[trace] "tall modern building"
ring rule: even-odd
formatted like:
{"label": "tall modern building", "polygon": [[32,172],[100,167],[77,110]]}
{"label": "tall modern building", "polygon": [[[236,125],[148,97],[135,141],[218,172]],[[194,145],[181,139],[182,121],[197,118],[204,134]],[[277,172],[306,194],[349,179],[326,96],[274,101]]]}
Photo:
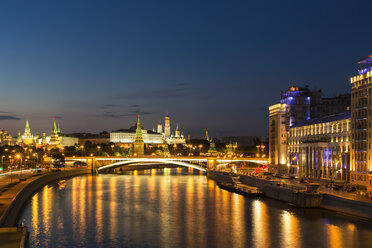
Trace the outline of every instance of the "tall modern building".
{"label": "tall modern building", "polygon": [[321,101],[321,115],[324,116],[340,114],[351,111],[350,110],[351,100],[351,95],[349,94],[341,94],[337,95],[333,96],[335,97],[327,98],[322,98]]}
{"label": "tall modern building", "polygon": [[351,77],[350,81],[351,85],[351,126],[352,130],[351,149],[351,177],[350,181],[354,184],[363,186],[367,186],[369,173],[372,173],[372,163],[371,156],[372,150],[371,146],[372,140],[371,134],[372,130],[371,126],[372,118],[371,114],[372,108],[372,55],[359,61],[359,66],[358,75]]}
{"label": "tall modern building", "polygon": [[274,166],[280,167],[286,166],[287,162],[287,150],[286,139],[288,128],[286,118],[287,120],[287,104],[276,104],[269,107],[269,163]]}
{"label": "tall modern building", "polygon": [[311,91],[308,86],[302,88],[294,86],[290,86],[289,90],[281,92],[281,97],[280,104],[287,104],[287,116],[288,126],[291,127],[297,124],[302,122],[319,116],[320,109],[320,105],[322,92],[319,90]]}

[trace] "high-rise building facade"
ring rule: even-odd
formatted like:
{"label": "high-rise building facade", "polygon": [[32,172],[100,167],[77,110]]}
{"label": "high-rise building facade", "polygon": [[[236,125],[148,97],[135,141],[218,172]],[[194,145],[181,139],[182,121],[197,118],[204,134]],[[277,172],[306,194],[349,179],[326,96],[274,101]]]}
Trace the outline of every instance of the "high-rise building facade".
{"label": "high-rise building facade", "polygon": [[358,71],[358,75],[351,77],[350,81],[351,85],[351,125],[352,129],[351,162],[351,176],[350,181],[354,184],[367,187],[368,175],[372,170],[372,163],[371,156],[372,150],[371,145],[372,139],[371,134],[372,130],[371,126],[372,118],[371,114],[372,108],[372,54],[366,58],[359,61],[360,68]]}
{"label": "high-rise building facade", "polygon": [[289,90],[281,92],[281,98],[280,103],[287,105],[287,125],[290,127],[297,124],[302,122],[319,116],[321,97],[321,90],[317,90],[311,91],[308,86],[302,88],[294,86],[290,86]]}
{"label": "high-rise building facade", "polygon": [[288,129],[287,122],[287,104],[276,104],[269,107],[269,163],[274,166],[287,165],[287,151],[286,138]]}
{"label": "high-rise building facade", "polygon": [[324,116],[339,114],[341,114],[350,111],[351,99],[351,95],[349,94],[340,94],[330,98],[322,98],[321,101],[321,115]]}

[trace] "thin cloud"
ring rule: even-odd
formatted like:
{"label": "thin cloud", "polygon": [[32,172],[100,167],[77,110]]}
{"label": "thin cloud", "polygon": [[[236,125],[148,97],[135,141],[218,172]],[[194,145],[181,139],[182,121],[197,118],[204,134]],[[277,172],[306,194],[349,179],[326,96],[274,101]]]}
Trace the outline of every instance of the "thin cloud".
{"label": "thin cloud", "polygon": [[16,117],[17,116],[5,115],[0,115],[0,120],[20,120],[20,118]]}
{"label": "thin cloud", "polygon": [[107,118],[117,118],[124,117],[137,116],[138,114],[143,115],[149,115],[153,114],[153,112],[143,111],[133,110],[135,111],[130,111],[127,113],[121,114],[117,114],[110,112],[105,112],[103,116]]}
{"label": "thin cloud", "polygon": [[100,107],[103,109],[109,109],[118,107],[121,105],[115,104],[105,104]]}

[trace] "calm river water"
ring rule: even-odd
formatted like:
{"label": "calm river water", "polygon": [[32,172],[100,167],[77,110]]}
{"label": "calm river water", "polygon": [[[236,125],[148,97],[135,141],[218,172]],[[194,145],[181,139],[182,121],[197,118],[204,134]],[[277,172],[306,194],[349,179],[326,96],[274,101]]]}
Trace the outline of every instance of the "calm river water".
{"label": "calm river water", "polygon": [[329,211],[296,209],[277,201],[266,199],[248,198],[219,189],[215,182],[202,175],[182,175],[181,169],[147,170],[143,175],[114,175],[82,176],[46,186],[34,196],[26,207],[20,219],[30,230],[30,247],[226,247],[230,248],[238,247],[372,247],[372,223],[335,214]]}

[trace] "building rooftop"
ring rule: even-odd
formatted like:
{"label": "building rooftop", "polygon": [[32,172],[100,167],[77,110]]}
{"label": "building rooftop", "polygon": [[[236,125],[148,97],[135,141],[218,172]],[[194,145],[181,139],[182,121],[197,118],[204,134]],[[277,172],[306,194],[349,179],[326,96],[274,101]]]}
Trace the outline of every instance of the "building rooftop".
{"label": "building rooftop", "polygon": [[359,60],[358,64],[372,64],[372,54],[368,56],[360,60]]}
{"label": "building rooftop", "polygon": [[293,126],[292,128],[296,127],[300,127],[309,125],[323,123],[336,121],[345,119],[349,119],[351,117],[351,113],[349,112],[345,112],[345,113],[334,115],[326,116],[318,118],[316,118],[305,121]]}

